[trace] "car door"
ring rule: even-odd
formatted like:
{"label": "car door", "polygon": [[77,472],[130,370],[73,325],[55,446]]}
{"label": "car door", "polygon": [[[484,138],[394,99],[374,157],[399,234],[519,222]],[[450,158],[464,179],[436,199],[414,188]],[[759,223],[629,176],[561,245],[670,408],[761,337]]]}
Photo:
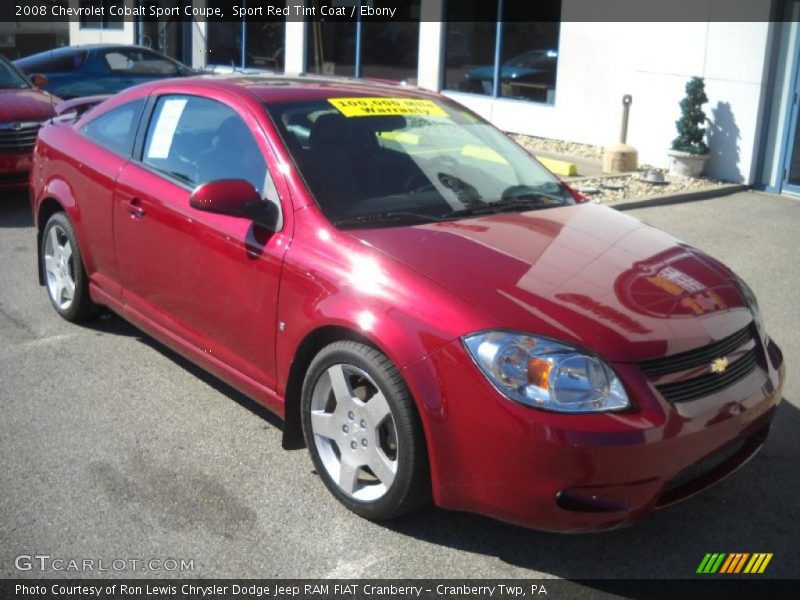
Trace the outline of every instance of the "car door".
{"label": "car door", "polygon": [[244,179],[252,183],[266,201],[281,202],[264,157],[270,150],[259,124],[250,112],[238,112],[220,100],[178,94],[162,96],[153,100],[152,116],[139,144],[139,159],[128,164],[118,177],[115,210],[115,244],[123,288],[123,300],[133,320],[147,321],[191,344],[195,350],[270,389],[274,389],[276,313],[281,265],[290,237],[285,224],[279,232],[268,232],[248,219],[200,211],[190,206],[190,194],[198,184],[219,179]]}
{"label": "car door", "polygon": [[91,281],[99,290],[115,299],[120,297],[119,275],[117,269],[112,226],[113,222],[115,183],[119,174],[131,157],[137,130],[145,103],[142,98],[109,109],[80,126],[80,137],[76,138],[70,148],[71,154],[67,161],[71,168],[71,186],[79,205],[80,213],[80,225],[86,250],[87,270]]}

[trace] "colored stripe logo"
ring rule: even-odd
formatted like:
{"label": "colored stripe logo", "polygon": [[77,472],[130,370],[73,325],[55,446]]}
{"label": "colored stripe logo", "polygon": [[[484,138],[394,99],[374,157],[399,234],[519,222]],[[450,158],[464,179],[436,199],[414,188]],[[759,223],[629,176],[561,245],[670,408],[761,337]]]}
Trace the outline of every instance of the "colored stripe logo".
{"label": "colored stripe logo", "polygon": [[702,574],[738,574],[742,573],[747,574],[757,574],[764,573],[773,556],[773,553],[706,553],[695,573]]}

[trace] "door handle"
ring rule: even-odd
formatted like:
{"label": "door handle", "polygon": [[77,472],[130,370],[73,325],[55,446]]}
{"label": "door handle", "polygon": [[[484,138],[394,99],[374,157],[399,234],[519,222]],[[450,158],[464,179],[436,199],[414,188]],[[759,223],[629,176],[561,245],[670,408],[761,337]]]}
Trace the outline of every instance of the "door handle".
{"label": "door handle", "polygon": [[124,207],[131,215],[131,219],[141,219],[145,214],[145,210],[141,205],[141,201],[137,198],[131,198],[123,202]]}

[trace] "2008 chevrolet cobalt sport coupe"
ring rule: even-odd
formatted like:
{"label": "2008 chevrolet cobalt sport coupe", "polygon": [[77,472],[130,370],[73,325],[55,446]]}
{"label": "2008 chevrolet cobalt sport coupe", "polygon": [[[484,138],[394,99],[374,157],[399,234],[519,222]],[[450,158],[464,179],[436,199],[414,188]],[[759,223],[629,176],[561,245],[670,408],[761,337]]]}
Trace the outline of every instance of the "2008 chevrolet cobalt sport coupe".
{"label": "2008 chevrolet cobalt sport coupe", "polygon": [[78,322],[105,306],[283,417],[285,447],[307,446],[323,484],[351,511],[373,520],[397,517],[432,500],[441,507],[477,512],[518,524],[552,531],[590,531],[620,526],[690,496],[732,473],[760,449],[781,396],[784,372],[781,352],[765,331],[754,295],[745,283],[720,262],[622,213],[589,203],[548,173],[535,159],[475,114],[443,97],[402,86],[303,77],[172,80],[136,87],[103,101],[72,102],[39,136],[32,175],[32,201],[38,234],[40,278],[57,313]]}

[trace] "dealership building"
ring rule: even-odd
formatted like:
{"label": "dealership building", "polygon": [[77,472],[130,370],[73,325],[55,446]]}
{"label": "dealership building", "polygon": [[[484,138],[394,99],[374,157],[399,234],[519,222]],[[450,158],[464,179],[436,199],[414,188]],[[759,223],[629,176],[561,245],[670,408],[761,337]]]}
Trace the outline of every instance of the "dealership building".
{"label": "dealership building", "polygon": [[[639,151],[639,163],[665,167],[686,82],[694,75],[706,78],[708,139],[712,154],[705,173],[723,180],[750,184],[770,191],[800,194],[800,129],[797,125],[800,58],[800,0],[669,0],[648,20],[641,0],[542,0],[536,7],[549,18],[531,22],[518,18],[519,8],[531,0],[361,0],[362,5],[398,7],[397,15],[384,21],[321,18],[321,6],[353,7],[359,0],[305,0],[304,5],[315,9],[315,19],[300,16],[214,21],[175,15],[190,8],[197,15],[217,8],[231,20],[233,4],[256,10],[261,0],[127,0],[127,4],[146,12],[162,8],[160,19],[107,16],[45,26],[23,23],[0,23],[0,52],[11,57],[36,45],[24,41],[36,27],[42,44],[134,43],[151,47],[197,68],[254,69],[290,73],[313,73],[397,80],[441,92],[466,105],[505,131],[603,146],[619,141],[623,94],[632,96],[627,141]],[[117,4],[120,0],[51,0],[77,7]],[[288,0],[290,8],[304,3],[300,0]]]}

